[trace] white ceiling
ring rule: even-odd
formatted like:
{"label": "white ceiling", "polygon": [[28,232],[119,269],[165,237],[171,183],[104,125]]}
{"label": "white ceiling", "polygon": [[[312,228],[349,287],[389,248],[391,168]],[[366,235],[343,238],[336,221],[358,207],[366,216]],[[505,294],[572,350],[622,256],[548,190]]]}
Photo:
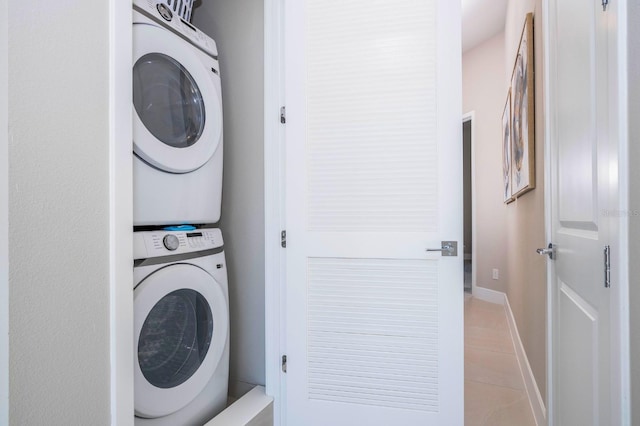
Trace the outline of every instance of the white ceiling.
{"label": "white ceiling", "polygon": [[472,48],[487,40],[500,32],[504,29],[507,9],[508,0],[462,0],[462,48],[463,52]]}

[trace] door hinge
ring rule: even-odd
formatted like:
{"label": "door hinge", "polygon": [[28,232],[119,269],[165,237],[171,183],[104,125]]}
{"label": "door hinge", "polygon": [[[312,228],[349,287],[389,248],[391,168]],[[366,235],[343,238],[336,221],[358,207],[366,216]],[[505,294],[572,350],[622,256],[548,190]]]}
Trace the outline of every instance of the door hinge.
{"label": "door hinge", "polygon": [[610,288],[611,282],[611,253],[610,246],[608,245],[604,247],[604,269],[605,267],[604,284],[605,288]]}
{"label": "door hinge", "polygon": [[282,248],[286,248],[287,243],[286,236],[286,230],[282,230],[281,233],[281,246]]}
{"label": "door hinge", "polygon": [[287,123],[286,122],[286,107],[284,106],[283,105],[280,109],[280,122],[283,124]]}
{"label": "door hinge", "polygon": [[282,357],[282,372],[285,373],[287,372],[287,357],[288,356],[284,355]]}
{"label": "door hinge", "polygon": [[602,0],[602,3],[603,11],[606,11],[607,7],[609,3],[609,0]]}

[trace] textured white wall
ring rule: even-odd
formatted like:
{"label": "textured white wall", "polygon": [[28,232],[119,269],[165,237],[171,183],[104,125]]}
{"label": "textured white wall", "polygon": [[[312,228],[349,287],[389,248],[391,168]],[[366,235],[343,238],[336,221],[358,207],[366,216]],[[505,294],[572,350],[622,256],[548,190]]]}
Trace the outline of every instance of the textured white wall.
{"label": "textured white wall", "polygon": [[95,2],[67,0],[61,2],[9,0],[9,175],[10,371],[10,424],[61,424],[105,425],[110,423],[109,291],[109,91],[109,5],[107,1]]}
{"label": "textured white wall", "polygon": [[264,330],[265,306],[264,245],[264,132],[263,128],[264,80],[263,56],[264,48],[264,8],[262,0],[207,0],[194,10],[193,23],[215,39],[218,45],[221,67],[224,113],[224,138],[225,147],[222,216],[220,226],[224,234],[229,276],[231,331],[230,374],[230,393],[237,395],[251,389],[243,383],[265,384],[265,334]]}
{"label": "textured white wall", "polygon": [[[628,48],[629,68],[628,72],[629,88],[629,142],[630,156],[630,209],[635,212],[640,211],[640,167],[636,167],[640,162],[640,124],[640,82],[640,28],[638,24],[640,20],[640,2],[630,0],[627,4],[628,10]],[[640,216],[633,215],[629,217],[630,231],[629,239],[630,245],[629,260],[630,258],[630,326],[631,334],[630,338],[631,346],[631,387],[632,425],[640,425],[640,285],[640,261]]]}
{"label": "textured white wall", "polygon": [[[502,33],[464,53],[462,60],[463,74],[463,109],[465,113],[475,111],[474,128],[475,179],[476,193],[476,230],[477,258],[472,260],[477,264],[477,285],[506,293],[507,250],[506,208],[503,203],[501,188],[502,184],[502,139],[501,118],[506,98],[504,65],[504,34]],[[501,273],[500,280],[492,280],[492,268],[498,268]]]}

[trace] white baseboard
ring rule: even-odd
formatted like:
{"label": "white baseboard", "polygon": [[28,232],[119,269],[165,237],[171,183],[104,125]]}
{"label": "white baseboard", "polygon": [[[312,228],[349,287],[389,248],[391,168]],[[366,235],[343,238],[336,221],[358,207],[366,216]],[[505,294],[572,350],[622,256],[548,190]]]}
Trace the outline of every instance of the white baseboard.
{"label": "white baseboard", "polygon": [[508,298],[504,294],[504,305],[511,334],[514,345],[516,356],[524,382],[527,394],[537,426],[543,426],[547,424],[546,413],[546,408],[538,387],[518,332],[514,316],[509,303]]}
{"label": "white baseboard", "polygon": [[514,316],[507,297],[505,293],[477,286],[471,291],[474,297],[484,301],[503,305],[506,313],[509,328],[512,338],[517,359],[523,379],[526,391],[534,417],[537,426],[543,426],[547,424],[546,417],[546,409],[534,376],[521,340],[519,335]]}
{"label": "white baseboard", "polygon": [[472,295],[476,298],[490,303],[494,303],[504,305],[505,303],[506,297],[505,293],[493,290],[483,287],[476,286],[472,288]]}
{"label": "white baseboard", "polygon": [[237,401],[230,406],[205,425],[206,426],[273,426],[273,398],[266,395],[264,387],[260,386],[256,386]]}
{"label": "white baseboard", "polygon": [[236,399],[240,398],[252,390],[259,385],[237,380],[231,378],[229,381],[229,386],[228,393],[231,398]]}

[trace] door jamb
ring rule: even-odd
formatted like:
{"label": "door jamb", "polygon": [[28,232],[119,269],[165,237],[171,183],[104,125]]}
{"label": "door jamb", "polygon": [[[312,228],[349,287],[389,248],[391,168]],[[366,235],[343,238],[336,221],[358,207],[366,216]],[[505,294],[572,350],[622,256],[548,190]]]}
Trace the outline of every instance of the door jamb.
{"label": "door jamb", "polygon": [[618,271],[617,278],[613,277],[614,290],[612,300],[612,307],[615,313],[612,317],[613,333],[613,346],[618,348],[617,358],[612,357],[614,370],[612,374],[618,387],[612,389],[612,401],[618,402],[617,409],[612,410],[617,416],[612,419],[614,424],[631,425],[630,343],[629,300],[629,223],[631,212],[629,202],[629,169],[628,98],[627,1],[615,2],[608,18],[609,28],[613,28],[615,36],[609,43],[610,58],[615,58],[616,63],[614,69],[616,73],[614,78],[615,86],[610,87],[612,93],[609,100],[609,109],[613,122],[609,134],[610,140],[617,141],[617,169],[618,191],[615,195],[615,207],[620,212],[614,220],[617,226],[615,230],[618,255],[613,261],[614,269]]}
{"label": "door jamb", "polygon": [[133,336],[133,270],[131,260],[133,256],[133,224],[132,129],[131,114],[132,84],[131,74],[132,64],[132,16],[130,3],[113,0],[109,0],[109,183],[110,190],[109,199],[109,270],[110,292],[109,300],[110,320],[110,395],[111,415],[110,424],[115,425],[134,426],[134,392],[132,355],[134,351]]}
{"label": "door jamb", "polygon": [[[546,351],[547,387],[546,391],[547,425],[554,426],[555,411],[554,371],[555,365],[553,357],[553,350],[554,346],[552,328],[554,321],[554,316],[553,312],[554,300],[553,284],[554,266],[551,262],[547,262],[546,271],[547,278],[546,335]],[[549,183],[544,185],[545,238],[548,243],[552,238],[552,215],[551,202],[552,198],[551,177],[551,149],[550,145],[551,137],[551,115],[549,106],[544,107],[545,114],[544,167],[544,180]],[[544,95],[545,103],[549,103],[551,96],[551,72],[549,62],[551,44],[549,40],[551,32],[549,21],[549,0],[543,0],[542,14],[544,63]]]}
{"label": "door jamb", "polygon": [[476,187],[476,174],[475,151],[475,111],[471,111],[464,114],[462,118],[462,123],[471,122],[471,196],[472,200],[471,205],[472,225],[472,287],[471,291],[472,295],[476,295],[477,281],[477,227],[476,216],[477,210]]}
{"label": "door jamb", "polygon": [[284,127],[280,120],[280,109],[284,104],[284,0],[264,0],[264,115],[264,153],[265,243],[265,375],[266,394],[274,398],[273,425],[278,426],[286,423],[286,377],[281,372],[281,358],[285,353],[286,335],[284,331],[286,315],[285,294],[286,285],[285,278],[286,255],[281,246],[281,231],[285,230],[284,188],[285,164]]}
{"label": "door jamb", "polygon": [[8,126],[8,4],[3,1],[0,12],[0,141],[0,424],[9,424],[9,299],[9,254],[8,231],[8,195],[9,191],[8,148],[9,131]]}

